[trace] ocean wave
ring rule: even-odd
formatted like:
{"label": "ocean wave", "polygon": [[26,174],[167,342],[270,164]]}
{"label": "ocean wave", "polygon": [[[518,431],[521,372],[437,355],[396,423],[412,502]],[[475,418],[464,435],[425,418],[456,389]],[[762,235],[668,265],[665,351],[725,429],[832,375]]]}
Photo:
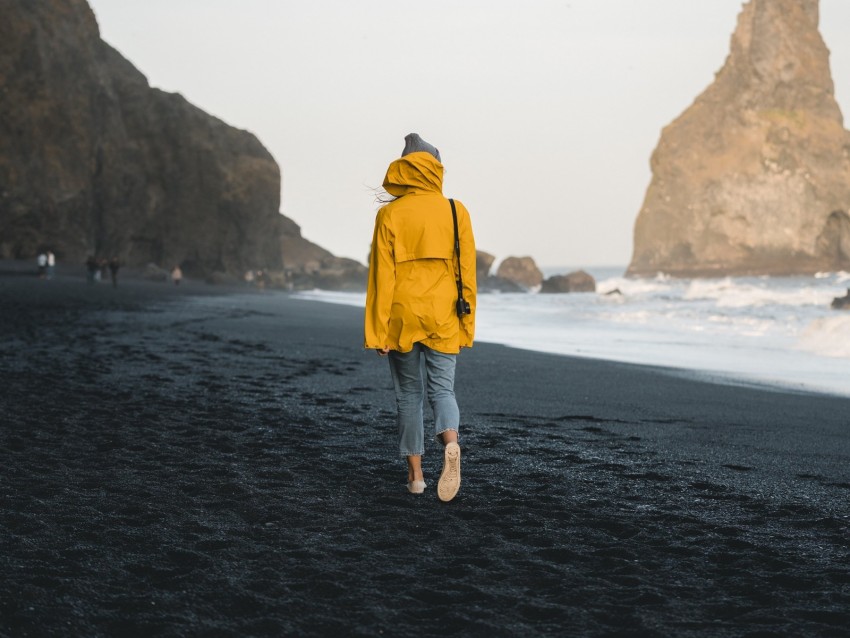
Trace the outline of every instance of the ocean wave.
{"label": "ocean wave", "polygon": [[803,330],[796,345],[797,349],[822,356],[837,358],[850,358],[850,313],[842,315],[815,319]]}
{"label": "ocean wave", "polygon": [[675,287],[676,283],[671,283],[669,277],[660,277],[653,279],[632,279],[621,277],[612,277],[597,282],[597,290],[599,294],[604,295],[615,290],[619,290],[625,297],[645,297],[660,293],[668,293]]}
{"label": "ocean wave", "polygon": [[762,280],[756,283],[728,278],[720,280],[695,280],[690,282],[683,296],[685,301],[713,301],[719,308],[740,308],[774,306],[805,306],[828,307],[835,295],[836,291],[828,287],[817,285],[809,285],[801,282],[797,285],[789,284],[777,286],[774,280]]}
{"label": "ocean wave", "polygon": [[836,272],[819,272],[814,275],[815,279],[825,279],[834,278],[836,283],[842,283],[850,281],[850,272],[842,271]]}

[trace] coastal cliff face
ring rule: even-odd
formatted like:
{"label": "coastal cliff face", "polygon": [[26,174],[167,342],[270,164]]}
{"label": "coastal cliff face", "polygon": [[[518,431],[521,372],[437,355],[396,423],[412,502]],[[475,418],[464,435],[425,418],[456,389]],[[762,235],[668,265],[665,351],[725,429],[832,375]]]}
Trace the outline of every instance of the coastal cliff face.
{"label": "coastal cliff face", "polygon": [[712,85],[678,118],[664,129],[651,161],[653,176],[635,226],[633,256],[627,274],[641,276],[663,272],[677,276],[810,273],[850,268],[850,134],[843,127],[842,115],[834,98],[828,51],[818,31],[819,0],[752,0],[744,6],[731,42],[731,52]]}
{"label": "coastal cliff face", "polygon": [[0,0],[0,173],[0,258],[27,258],[49,246],[66,263],[82,263],[89,254],[118,257],[129,266],[153,262],[166,267],[179,263],[187,274],[241,273],[248,269],[282,269],[281,241],[296,245],[302,240],[298,226],[280,214],[280,168],[253,134],[232,127],[194,107],[181,96],[154,89],[134,66],[101,40],[95,17],[85,0]]}

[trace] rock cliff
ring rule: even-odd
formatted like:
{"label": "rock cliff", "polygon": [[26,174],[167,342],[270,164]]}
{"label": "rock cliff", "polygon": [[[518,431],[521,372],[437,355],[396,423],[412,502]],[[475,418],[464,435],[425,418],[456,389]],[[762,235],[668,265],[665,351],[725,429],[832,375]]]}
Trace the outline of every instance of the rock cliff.
{"label": "rock cliff", "polygon": [[494,255],[478,249],[476,258],[477,288],[479,292],[525,292],[527,289],[518,283],[509,279],[496,275],[491,275],[490,272],[496,259]]}
{"label": "rock cliff", "polygon": [[596,282],[593,276],[583,270],[579,270],[563,275],[556,275],[548,278],[542,282],[540,293],[552,293],[596,292]]}
{"label": "rock cliff", "polygon": [[490,274],[490,270],[495,260],[495,256],[484,251],[477,250],[476,255],[476,268],[477,280],[480,281],[486,279]]}
{"label": "rock cliff", "polygon": [[51,247],[62,262],[82,264],[88,254],[119,257],[125,264],[139,266],[152,262],[167,267],[179,262],[187,275],[221,272],[239,274],[248,269],[282,270],[281,242],[296,246],[304,241],[296,224],[280,215],[280,171],[274,159],[253,134],[232,127],[194,107],[181,96],[153,89],[135,67],[101,39],[95,17],[85,0],[0,0],[0,183],[0,258],[32,257],[40,247]]}
{"label": "rock cliff", "polygon": [[521,257],[510,256],[502,261],[497,270],[496,275],[498,277],[512,282],[527,290],[540,286],[543,279],[543,274],[537,266],[532,257],[527,256]]}
{"label": "rock cliff", "polygon": [[704,276],[734,274],[791,274],[850,268],[850,134],[843,127],[842,115],[834,98],[828,51],[818,31],[819,0],[751,0],[743,8],[731,41],[730,55],[712,83],[681,116],[664,129],[651,161],[652,179],[635,225],[633,257],[627,275],[653,275],[660,271],[679,276]]}

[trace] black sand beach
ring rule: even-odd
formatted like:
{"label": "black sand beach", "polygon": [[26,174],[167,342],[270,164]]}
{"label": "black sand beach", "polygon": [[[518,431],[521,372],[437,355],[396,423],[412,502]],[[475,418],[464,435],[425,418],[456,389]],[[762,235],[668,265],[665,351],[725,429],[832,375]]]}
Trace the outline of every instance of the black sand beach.
{"label": "black sand beach", "polygon": [[441,504],[434,494],[441,456],[432,444],[424,461],[429,488],[423,498],[406,493],[404,464],[396,456],[393,400],[387,362],[361,349],[361,310],[293,299],[282,293],[228,291],[189,282],[185,287],[126,280],[117,289],[70,276],[49,281],[8,273],[0,276],[0,528],[0,634],[7,636],[264,636],[295,635],[682,636],[850,636],[850,399],[703,383],[651,368],[536,354],[481,343],[459,359],[457,391],[463,416],[464,484],[456,501]]}

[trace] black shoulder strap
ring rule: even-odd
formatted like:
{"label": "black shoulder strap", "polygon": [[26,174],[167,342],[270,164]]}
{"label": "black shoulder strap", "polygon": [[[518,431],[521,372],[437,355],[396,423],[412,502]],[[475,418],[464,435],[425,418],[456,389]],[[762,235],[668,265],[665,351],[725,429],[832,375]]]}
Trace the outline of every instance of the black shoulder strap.
{"label": "black shoulder strap", "polygon": [[450,198],[449,200],[452,210],[454,230],[454,246],[457,259],[457,276],[458,298],[463,300],[463,287],[461,269],[460,248],[458,228],[457,215],[456,208],[454,200]]}

